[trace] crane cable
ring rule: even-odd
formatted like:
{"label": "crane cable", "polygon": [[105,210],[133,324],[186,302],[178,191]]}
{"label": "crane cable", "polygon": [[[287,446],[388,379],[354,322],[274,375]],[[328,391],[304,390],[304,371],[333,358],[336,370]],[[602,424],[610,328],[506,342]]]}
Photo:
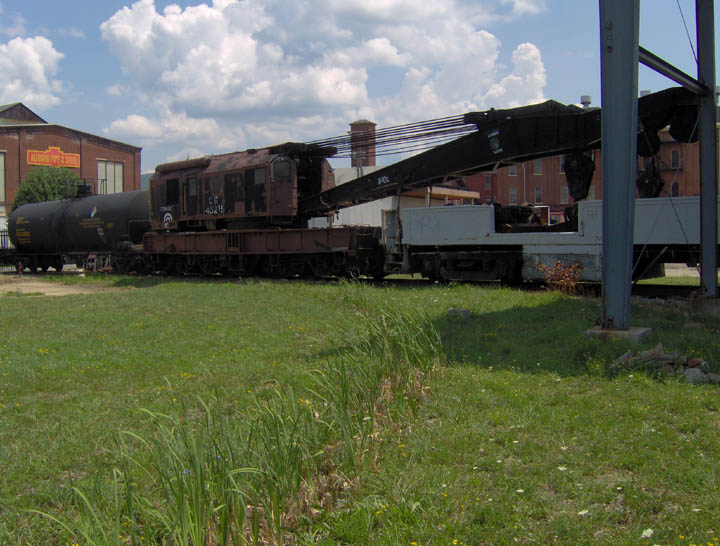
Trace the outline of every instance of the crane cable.
{"label": "crane cable", "polygon": [[332,156],[338,158],[349,158],[359,151],[375,148],[375,155],[391,155],[426,150],[477,130],[477,125],[465,123],[462,115],[453,116],[394,126],[374,131],[360,131],[334,137],[311,141],[305,144],[321,147],[335,147],[337,152]]}

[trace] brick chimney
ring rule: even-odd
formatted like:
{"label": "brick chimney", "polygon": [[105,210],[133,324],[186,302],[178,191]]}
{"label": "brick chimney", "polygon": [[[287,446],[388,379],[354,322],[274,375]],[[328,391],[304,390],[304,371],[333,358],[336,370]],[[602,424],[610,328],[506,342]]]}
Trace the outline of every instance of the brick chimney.
{"label": "brick chimney", "polygon": [[375,136],[375,123],[366,119],[350,122],[351,144],[351,167],[357,167],[376,166]]}

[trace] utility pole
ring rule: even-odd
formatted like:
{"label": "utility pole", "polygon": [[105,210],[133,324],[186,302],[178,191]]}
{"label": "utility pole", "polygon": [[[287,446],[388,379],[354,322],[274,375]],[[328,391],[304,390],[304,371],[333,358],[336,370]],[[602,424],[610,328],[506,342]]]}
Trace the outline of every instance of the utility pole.
{"label": "utility pole", "polygon": [[603,245],[602,269],[603,287],[601,327],[607,330],[629,330],[634,216],[635,184],[636,177],[638,64],[639,0],[600,0],[601,69],[602,109]]}
{"label": "utility pole", "polygon": [[714,18],[713,0],[696,0],[697,60],[699,82],[705,86],[706,91],[699,96],[699,144],[700,166],[701,276],[702,295],[709,298],[718,298],[717,272],[717,257],[718,231],[717,208],[718,154],[716,125],[717,121],[715,87],[716,77],[715,73]]}

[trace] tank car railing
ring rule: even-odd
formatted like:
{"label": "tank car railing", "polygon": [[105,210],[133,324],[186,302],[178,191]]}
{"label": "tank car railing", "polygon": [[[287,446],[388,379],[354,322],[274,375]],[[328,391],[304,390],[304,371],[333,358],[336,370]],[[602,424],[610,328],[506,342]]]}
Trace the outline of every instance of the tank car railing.
{"label": "tank car railing", "polygon": [[8,230],[0,230],[0,273],[10,272],[14,270],[14,261],[13,246],[9,239]]}
{"label": "tank car railing", "polygon": [[4,250],[9,249],[13,249],[14,247],[10,241],[9,237],[8,230],[0,230],[0,249]]}

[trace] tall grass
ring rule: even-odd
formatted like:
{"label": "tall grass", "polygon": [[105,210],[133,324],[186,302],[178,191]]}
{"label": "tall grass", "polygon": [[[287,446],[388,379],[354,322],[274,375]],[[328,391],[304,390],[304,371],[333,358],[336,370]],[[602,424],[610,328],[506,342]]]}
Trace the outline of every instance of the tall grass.
{"label": "tall grass", "polygon": [[361,333],[354,336],[345,331],[341,341],[350,343],[310,373],[310,385],[302,390],[277,387],[257,393],[253,410],[241,410],[218,395],[208,403],[199,399],[195,408],[178,405],[172,415],[142,410],[154,426],[154,433],[143,437],[129,430],[119,435],[112,468],[89,482],[62,493],[73,506],[72,515],[44,514],[55,523],[58,534],[69,541],[90,544],[170,544],[183,546],[293,544],[293,528],[330,508],[352,481],[354,473],[367,461],[375,440],[394,420],[415,412],[424,391],[425,376],[442,358],[439,334],[428,318],[387,308],[373,314],[361,289],[351,285],[344,290],[357,306]]}

